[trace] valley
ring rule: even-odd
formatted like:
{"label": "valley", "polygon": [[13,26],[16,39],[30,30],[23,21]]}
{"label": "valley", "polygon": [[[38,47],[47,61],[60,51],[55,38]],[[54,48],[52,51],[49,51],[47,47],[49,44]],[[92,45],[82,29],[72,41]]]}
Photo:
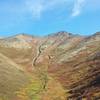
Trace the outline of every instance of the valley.
{"label": "valley", "polygon": [[38,37],[25,34],[19,34],[11,37],[5,38],[1,38],[0,41],[0,100],[99,100],[100,98],[100,32],[98,32],[90,36],[85,36],[77,35],[63,31],[55,33],[42,37]]}

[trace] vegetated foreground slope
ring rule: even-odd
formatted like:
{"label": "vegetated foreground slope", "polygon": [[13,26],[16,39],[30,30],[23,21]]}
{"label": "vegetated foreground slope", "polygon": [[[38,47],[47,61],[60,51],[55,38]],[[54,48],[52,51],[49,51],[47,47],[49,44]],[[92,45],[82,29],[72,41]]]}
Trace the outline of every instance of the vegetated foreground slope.
{"label": "vegetated foreground slope", "polygon": [[[26,99],[21,98],[21,100],[79,100],[83,99],[90,100],[99,100],[100,98],[100,34],[99,32],[91,36],[85,37],[86,36],[75,35],[65,32],[59,32],[42,38],[38,37],[34,37],[23,34],[3,39],[0,40],[0,53],[1,53],[11,59],[13,60],[11,61],[15,63],[20,66],[18,68],[24,71],[23,75],[26,71],[32,75],[30,76],[35,76],[36,79],[32,78],[32,85],[28,85],[28,87],[26,86],[28,88],[29,94],[26,93],[28,89],[23,89],[21,90],[20,95],[22,95],[22,90],[27,94],[24,95],[29,95],[33,93],[33,95],[26,97]],[[20,75],[21,74],[16,71],[16,74]],[[4,69],[6,65],[2,65]],[[24,75],[24,78],[26,79],[27,76]],[[13,79],[12,79],[15,83],[17,81]],[[34,86],[34,81],[37,82]],[[13,85],[7,84],[11,87]],[[3,79],[0,78],[1,82]],[[21,76],[20,78],[17,79],[21,79]],[[0,92],[3,93],[1,90]],[[3,59],[2,56],[1,59]],[[15,68],[15,66],[12,67]],[[2,75],[1,72],[0,75]],[[5,86],[6,88],[6,83]]]}
{"label": "vegetated foreground slope", "polygon": [[30,82],[29,78],[30,79],[28,75],[16,64],[13,62],[8,58],[2,54],[0,52],[0,100],[15,100],[16,98],[16,92],[21,88],[28,84]]}

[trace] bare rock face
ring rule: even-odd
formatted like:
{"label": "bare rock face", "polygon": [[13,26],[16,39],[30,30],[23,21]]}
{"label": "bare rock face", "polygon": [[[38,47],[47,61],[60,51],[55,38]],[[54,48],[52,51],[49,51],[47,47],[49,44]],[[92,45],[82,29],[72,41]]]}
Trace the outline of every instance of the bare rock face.
{"label": "bare rock face", "polygon": [[[56,33],[43,37],[35,37],[24,34],[17,35],[13,37],[6,38],[0,39],[0,53],[4,54],[5,55],[11,59],[16,63],[22,66],[23,69],[28,72],[33,73],[39,73],[43,71],[43,72],[54,80],[57,81],[64,91],[66,91],[66,99],[56,99],[59,100],[99,100],[100,98],[100,32],[98,32],[91,36],[85,37],[86,36],[74,35],[73,34],[66,32],[63,31]],[[49,88],[52,88],[50,87],[47,89],[48,93],[45,91],[42,96],[42,98],[46,98],[42,100],[46,100],[49,94]],[[35,72],[36,70],[34,69],[39,69],[39,71]],[[52,84],[49,85],[53,87],[53,81]],[[55,95],[51,96],[54,97],[54,96]]]}

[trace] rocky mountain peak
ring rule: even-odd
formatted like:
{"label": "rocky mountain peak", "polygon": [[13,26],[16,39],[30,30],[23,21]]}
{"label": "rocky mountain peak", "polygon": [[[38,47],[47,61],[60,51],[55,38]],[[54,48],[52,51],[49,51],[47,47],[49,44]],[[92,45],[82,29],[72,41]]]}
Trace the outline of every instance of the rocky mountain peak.
{"label": "rocky mountain peak", "polygon": [[61,32],[54,33],[48,36],[53,37],[63,37],[61,36],[65,37],[69,37],[73,35],[74,34],[69,33],[65,31],[59,31]]}
{"label": "rocky mountain peak", "polygon": [[93,35],[100,35],[100,32],[97,32]]}

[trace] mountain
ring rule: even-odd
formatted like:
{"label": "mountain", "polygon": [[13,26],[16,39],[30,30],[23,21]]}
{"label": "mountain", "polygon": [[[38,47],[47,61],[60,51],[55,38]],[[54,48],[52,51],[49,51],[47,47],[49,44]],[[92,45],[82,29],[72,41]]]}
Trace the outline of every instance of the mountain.
{"label": "mountain", "polygon": [[31,48],[30,44],[33,38],[34,37],[24,34],[18,34],[18,35],[6,38],[0,39],[0,45],[2,46],[9,47],[13,48],[12,47],[14,48],[23,49]]}
{"label": "mountain", "polygon": [[[20,90],[23,91],[24,90],[25,94],[24,99],[22,97],[22,91],[21,93],[21,98],[17,98],[17,100],[33,100],[32,97],[36,98],[34,100],[99,100],[100,98],[100,45],[100,32],[98,32],[93,35],[89,36],[85,36],[77,35],[63,31],[60,32],[54,33],[44,37],[36,37],[25,34],[19,34],[11,37],[5,38],[0,39],[0,59],[5,61],[3,65],[1,65],[0,69],[5,68],[5,73],[0,73],[2,77],[0,82],[0,86],[2,87],[1,83],[2,85],[4,75],[6,75],[6,71],[10,71],[11,72],[14,70],[15,72],[8,76],[11,77],[12,81],[16,82],[16,81],[20,84],[22,84],[19,79],[26,81],[26,83],[29,82],[28,78],[26,77],[30,77],[32,81],[32,83],[37,82],[35,85],[25,85],[26,88],[22,89]],[[14,74],[18,74],[18,77],[19,75],[18,81],[13,79]],[[7,68],[4,67],[9,64],[9,68],[10,67],[14,69]],[[8,86],[13,88],[14,89],[13,85],[8,84]],[[4,95],[8,97],[8,100],[11,100],[7,94]],[[30,95],[30,90],[33,94],[31,97]],[[3,92],[1,89],[0,94],[0,96]],[[8,61],[3,59],[5,58],[9,59]],[[11,65],[11,62],[13,62],[13,65]],[[5,88],[4,88],[5,92],[7,89]],[[17,71],[19,68],[20,72]],[[12,95],[9,94],[11,98]],[[1,56],[2,54],[4,58]],[[5,86],[6,88],[6,84],[4,84]],[[10,91],[13,91],[9,89],[8,89]],[[20,87],[19,84],[18,87]]]}

